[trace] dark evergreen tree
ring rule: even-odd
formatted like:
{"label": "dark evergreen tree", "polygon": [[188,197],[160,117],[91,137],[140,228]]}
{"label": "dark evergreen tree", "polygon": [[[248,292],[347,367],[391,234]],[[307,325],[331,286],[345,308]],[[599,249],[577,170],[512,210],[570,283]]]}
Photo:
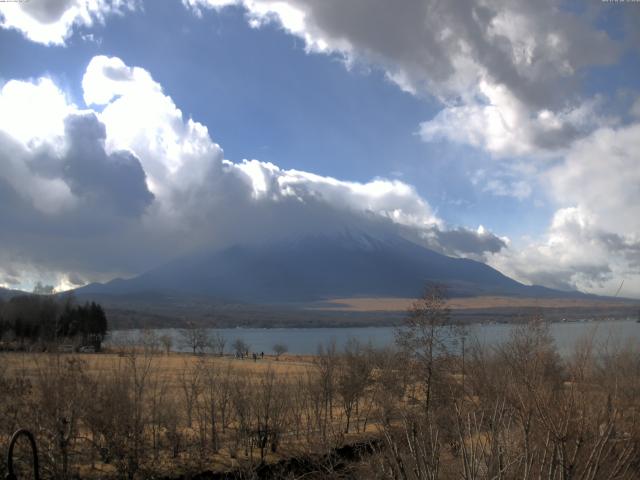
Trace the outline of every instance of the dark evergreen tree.
{"label": "dark evergreen tree", "polygon": [[18,342],[22,345],[39,341],[46,342],[61,341],[66,338],[81,337],[83,345],[90,345],[99,350],[108,330],[107,318],[102,306],[94,302],[76,305],[72,296],[56,297],[48,295],[20,295],[0,304],[0,336],[7,332],[12,332]]}

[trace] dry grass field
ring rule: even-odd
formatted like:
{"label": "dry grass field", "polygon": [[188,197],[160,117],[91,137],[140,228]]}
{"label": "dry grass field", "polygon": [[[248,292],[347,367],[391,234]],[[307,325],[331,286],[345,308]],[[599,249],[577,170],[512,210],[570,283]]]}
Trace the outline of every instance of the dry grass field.
{"label": "dry grass field", "polygon": [[[206,355],[207,367],[221,370],[232,369],[237,376],[254,377],[270,370],[277,375],[292,381],[305,374],[312,365],[312,356],[283,355],[277,360],[272,356],[265,355],[264,359],[245,359],[241,360],[228,356],[220,357]],[[49,364],[54,356],[47,353],[5,352],[0,354],[5,375],[24,375],[31,380],[35,380],[43,366]],[[173,388],[178,388],[178,381],[182,372],[194,369],[205,356],[173,352],[168,355],[164,354],[157,354],[152,357],[153,370],[160,372]],[[85,372],[90,375],[99,375],[118,370],[129,361],[128,356],[116,353],[106,352],[104,353],[65,354],[54,355],[60,357],[63,362],[74,361],[81,361],[86,365]]]}
{"label": "dry grass field", "polygon": [[41,452],[45,452],[46,477],[63,478],[73,472],[84,478],[142,478],[152,474],[174,475],[203,470],[225,471],[246,468],[263,461],[270,463],[312,453],[322,453],[333,447],[358,440],[374,429],[374,423],[353,421],[363,415],[352,415],[350,430],[345,431],[344,414],[337,399],[329,401],[317,382],[318,361],[310,356],[285,355],[254,360],[208,355],[151,352],[140,349],[130,349],[124,353],[64,354],[17,352],[0,352],[0,448],[4,448],[11,432],[18,428],[27,428],[36,434]]}
{"label": "dry grass field", "polygon": [[[606,310],[626,305],[637,305],[637,302],[622,300],[604,300],[560,298],[534,298],[487,296],[453,298],[447,300],[447,306],[453,310],[465,310],[511,308],[556,308],[567,309],[572,308]],[[327,300],[323,305],[312,307],[317,309],[362,312],[374,312],[385,311],[390,312],[407,311],[416,300],[412,298],[337,298]]]}
{"label": "dry grass field", "polygon": [[[377,350],[353,342],[340,352],[328,347],[313,357],[286,356],[244,360],[209,355],[169,354],[142,348],[95,354],[0,353],[0,450],[4,452],[10,434],[21,426],[35,432],[41,456],[42,478],[60,479],[85,478],[141,479],[152,478],[187,478],[200,472],[237,472],[237,478],[286,478],[439,479],[566,480],[570,478],[632,480],[640,477],[640,351],[635,345],[600,351],[591,337],[583,338],[569,357],[558,356],[546,324],[535,322],[515,328],[510,339],[499,348],[470,347],[465,356],[441,350],[443,329],[432,330],[420,318],[413,328],[408,323],[399,349]],[[347,460],[326,454],[336,449],[374,439],[366,457]],[[259,466],[286,465],[278,475],[256,476]],[[292,471],[290,459],[306,459],[303,470]],[[7,473],[0,464],[0,479]]]}

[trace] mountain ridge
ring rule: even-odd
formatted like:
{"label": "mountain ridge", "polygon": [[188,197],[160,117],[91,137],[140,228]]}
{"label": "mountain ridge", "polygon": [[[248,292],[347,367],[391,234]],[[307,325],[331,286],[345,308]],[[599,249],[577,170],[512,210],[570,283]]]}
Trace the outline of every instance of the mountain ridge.
{"label": "mountain ridge", "polygon": [[174,260],[129,279],[115,279],[104,284],[90,284],[75,291],[81,294],[99,294],[122,295],[158,292],[209,296],[220,300],[248,303],[282,303],[315,301],[328,298],[360,296],[375,296],[418,297],[427,283],[437,283],[447,286],[450,296],[466,296],[491,295],[555,297],[584,297],[590,295],[575,291],[570,292],[555,290],[540,286],[528,286],[514,280],[485,264],[471,259],[450,257],[436,252],[397,235],[389,234],[376,235],[347,229],[339,233],[294,237],[259,245],[239,244],[215,251],[203,251]]}

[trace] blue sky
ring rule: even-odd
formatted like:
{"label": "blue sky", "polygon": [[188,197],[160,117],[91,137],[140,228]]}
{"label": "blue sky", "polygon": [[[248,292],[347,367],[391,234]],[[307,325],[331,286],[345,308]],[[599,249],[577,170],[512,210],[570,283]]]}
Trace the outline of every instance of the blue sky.
{"label": "blue sky", "polygon": [[[476,3],[443,6],[426,1],[408,0],[391,9],[382,3],[293,0],[284,2],[191,0],[182,2],[57,0],[48,4],[32,0],[26,5],[0,5],[0,74],[7,141],[0,144],[0,161],[7,162],[15,140],[23,143],[23,165],[13,158],[3,177],[6,193],[30,221],[8,223],[0,249],[0,285],[27,287],[39,279],[65,286],[140,272],[173,251],[237,241],[220,210],[239,195],[228,183],[250,181],[254,194],[241,215],[247,223],[275,197],[291,195],[282,185],[295,185],[297,199],[320,198],[328,208],[377,215],[396,224],[407,234],[445,253],[479,259],[524,282],[607,293],[624,278],[630,295],[640,297],[640,221],[636,220],[640,163],[634,141],[640,115],[640,58],[633,20],[639,18],[640,5],[545,3],[536,9],[524,2],[482,8]],[[43,260],[47,235],[61,251],[70,241],[46,226],[62,222],[81,232],[92,213],[72,205],[83,196],[68,173],[70,136],[67,116],[93,111],[97,145],[102,141],[107,163],[115,161],[118,148],[130,152],[146,179],[146,192],[154,198],[134,220],[93,210],[113,222],[110,233],[126,231],[122,245],[108,247],[114,269],[92,261],[94,239],[74,239],[88,258]],[[6,87],[12,82],[37,87],[40,78],[49,79],[71,108],[51,115],[51,131],[32,139],[14,130],[10,109],[25,99]],[[94,88],[112,89],[108,102],[86,103],[89,65],[121,70],[123,79],[135,66],[149,75],[107,86],[94,74]],[[159,88],[157,102],[167,102],[167,124],[151,127],[134,115],[117,117],[136,105],[137,92]],[[168,220],[178,193],[202,189],[201,198],[180,216],[189,218],[200,210],[209,231],[189,230]],[[38,200],[14,184],[29,174],[35,189],[52,188],[52,212],[38,207]],[[267,208],[281,231],[296,231],[296,222],[277,201]],[[150,235],[158,241],[153,255],[132,263],[132,244],[146,243]],[[447,232],[459,230],[469,235],[469,247],[462,250],[443,243]],[[169,127],[177,143],[156,150],[150,137]],[[205,139],[184,129],[190,119],[209,129]],[[186,229],[199,240],[176,247],[176,238]],[[205,160],[189,152],[195,142],[207,142]],[[185,171],[211,181],[195,185],[187,174],[172,170],[175,161]],[[258,169],[260,182],[276,182],[278,191],[256,189]],[[48,149],[48,165],[59,165],[62,173],[44,170],[43,151]],[[117,191],[98,184],[90,198]],[[32,238],[35,223],[43,230],[42,243]],[[38,109],[25,104],[21,114],[38,116]],[[608,153],[616,150],[611,168],[605,168]],[[168,169],[172,175],[156,176],[153,169]],[[175,120],[173,108],[181,109],[182,117]],[[153,164],[167,154],[163,167]],[[251,168],[244,160],[258,160]]]}

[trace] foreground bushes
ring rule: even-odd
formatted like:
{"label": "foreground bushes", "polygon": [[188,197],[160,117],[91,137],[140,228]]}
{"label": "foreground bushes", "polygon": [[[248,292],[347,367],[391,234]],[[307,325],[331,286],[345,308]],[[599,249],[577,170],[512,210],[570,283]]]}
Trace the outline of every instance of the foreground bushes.
{"label": "foreground bushes", "polygon": [[592,338],[583,339],[569,358],[560,359],[545,326],[537,322],[515,330],[510,341],[495,350],[475,346],[468,354],[464,371],[459,364],[461,358],[448,358],[449,362],[458,363],[455,376],[442,358],[433,368],[445,374],[445,380],[434,389],[434,400],[428,409],[410,408],[401,410],[401,424],[383,429],[386,447],[371,461],[376,465],[369,473],[378,478],[419,479],[453,478],[472,479],[640,479],[640,353],[636,345],[616,346],[596,345]]}
{"label": "foreground bushes", "polygon": [[[465,332],[438,328],[421,330],[422,335],[404,335],[403,349],[379,351],[352,342],[340,353],[331,345],[323,347],[310,365],[285,372],[280,361],[278,371],[267,368],[248,369],[243,361],[204,356],[164,356],[148,351],[130,350],[121,356],[88,356],[93,365],[78,356],[13,354],[11,367],[3,360],[0,367],[0,448],[4,451],[9,434],[18,427],[31,428],[38,440],[45,478],[99,477],[140,478],[233,467],[248,469],[264,460],[326,451],[347,441],[377,437],[373,454],[353,467],[352,475],[367,478],[428,479],[625,479],[640,478],[640,396],[640,354],[634,346],[596,345],[589,337],[580,342],[572,356],[560,358],[544,324],[538,322],[516,329],[510,340],[496,349],[456,342]],[[315,466],[320,477],[335,475],[331,461]],[[168,358],[179,366],[171,372],[165,368]]]}

